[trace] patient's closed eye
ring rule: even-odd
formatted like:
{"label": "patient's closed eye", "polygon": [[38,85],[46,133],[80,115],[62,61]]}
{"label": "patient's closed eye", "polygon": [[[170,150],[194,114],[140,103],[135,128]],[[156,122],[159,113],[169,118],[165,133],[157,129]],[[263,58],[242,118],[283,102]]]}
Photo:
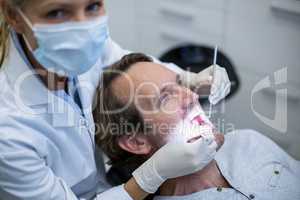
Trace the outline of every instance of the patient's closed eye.
{"label": "patient's closed eye", "polygon": [[171,95],[172,94],[168,93],[164,92],[166,93],[160,95],[159,100],[159,105],[162,105]]}
{"label": "patient's closed eye", "polygon": [[165,103],[172,98],[176,98],[176,93],[177,93],[175,89],[173,88],[167,88],[163,90],[164,91],[160,93],[158,100],[158,106],[162,106]]}

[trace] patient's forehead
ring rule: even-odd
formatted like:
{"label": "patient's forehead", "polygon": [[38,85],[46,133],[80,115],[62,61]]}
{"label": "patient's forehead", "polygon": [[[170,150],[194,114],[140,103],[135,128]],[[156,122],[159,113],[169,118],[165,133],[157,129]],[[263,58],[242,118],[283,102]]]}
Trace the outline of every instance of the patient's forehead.
{"label": "patient's forehead", "polygon": [[148,62],[139,62],[130,67],[128,71],[123,75],[117,78],[113,83],[113,89],[115,94],[123,100],[127,102],[130,97],[130,94],[148,95],[154,94],[158,92],[164,85],[169,84],[174,84],[176,81],[176,74],[165,67],[159,64]]}

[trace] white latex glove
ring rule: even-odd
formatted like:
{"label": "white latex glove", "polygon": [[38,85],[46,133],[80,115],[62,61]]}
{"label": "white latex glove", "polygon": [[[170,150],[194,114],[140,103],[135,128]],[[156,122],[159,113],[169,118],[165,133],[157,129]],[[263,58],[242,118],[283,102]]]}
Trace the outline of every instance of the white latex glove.
{"label": "white latex glove", "polygon": [[[218,103],[219,101],[223,99],[230,93],[231,85],[228,75],[225,69],[217,65],[216,65],[215,69],[215,73],[214,74],[213,72],[213,66],[211,66],[204,70],[198,73],[199,74],[195,73],[186,71],[180,74],[178,78],[179,83],[184,86],[190,88],[194,90],[201,95],[204,95],[209,96],[209,101],[214,105]],[[213,73],[214,77],[213,79]]]}
{"label": "white latex glove", "polygon": [[149,193],[155,193],[162,183],[168,179],[179,177],[194,173],[202,169],[213,160],[216,153],[217,145],[212,134],[204,135],[201,138],[192,143],[188,143],[185,141],[170,142],[161,148],[149,159],[141,166],[133,172],[133,176],[141,188],[145,191]]}

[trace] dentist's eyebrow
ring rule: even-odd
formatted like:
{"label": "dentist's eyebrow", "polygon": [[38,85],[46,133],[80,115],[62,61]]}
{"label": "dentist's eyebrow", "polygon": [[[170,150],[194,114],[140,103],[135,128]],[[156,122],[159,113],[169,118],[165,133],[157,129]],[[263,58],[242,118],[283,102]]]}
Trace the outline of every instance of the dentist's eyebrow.
{"label": "dentist's eyebrow", "polygon": [[67,0],[62,2],[61,1],[57,1],[53,0],[55,1],[42,1],[40,5],[38,6],[41,8],[46,8],[51,9],[59,7],[63,7],[64,8],[69,7],[73,5],[73,3]]}

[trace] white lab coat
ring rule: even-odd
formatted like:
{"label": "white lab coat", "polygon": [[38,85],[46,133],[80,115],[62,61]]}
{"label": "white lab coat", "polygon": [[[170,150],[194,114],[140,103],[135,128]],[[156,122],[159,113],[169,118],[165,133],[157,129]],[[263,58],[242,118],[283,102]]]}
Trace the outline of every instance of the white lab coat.
{"label": "white lab coat", "polygon": [[[94,133],[95,127],[92,115],[92,99],[99,80],[102,68],[116,61],[129,52],[122,49],[113,41],[109,39],[105,47],[105,52],[95,67],[88,72],[80,76],[78,82],[81,88],[79,93],[83,108],[84,117],[66,101],[48,90],[34,73],[24,56],[16,35],[12,34],[10,41],[10,51],[0,74],[0,199],[7,200],[14,199],[35,200],[53,200],[102,199],[117,199],[132,200],[122,186],[110,189],[105,179],[105,172],[102,159],[94,157],[95,148]],[[176,66],[168,66],[180,72]],[[103,194],[96,197],[99,192]]]}

